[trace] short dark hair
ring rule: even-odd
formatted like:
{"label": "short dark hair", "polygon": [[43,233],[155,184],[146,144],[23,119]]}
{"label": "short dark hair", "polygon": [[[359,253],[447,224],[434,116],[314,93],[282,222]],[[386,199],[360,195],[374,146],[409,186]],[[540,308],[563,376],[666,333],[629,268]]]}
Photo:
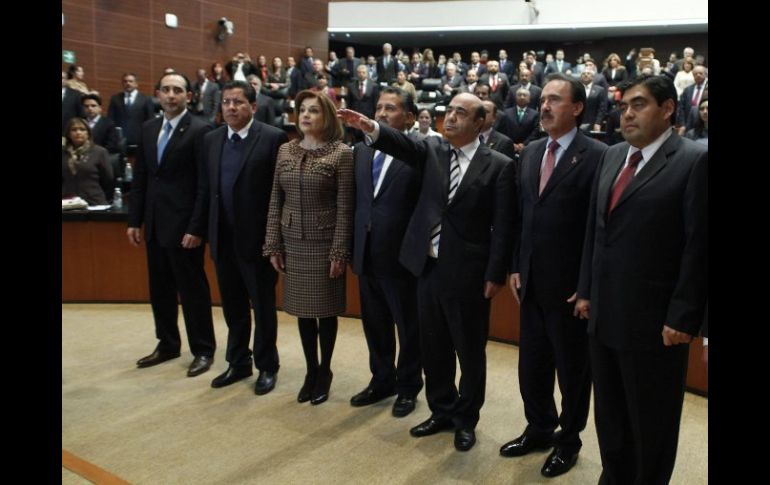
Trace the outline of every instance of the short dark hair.
{"label": "short dark hair", "polygon": [[241,89],[247,99],[251,104],[255,103],[257,99],[257,95],[256,91],[251,84],[247,82],[238,80],[232,80],[226,82],[223,87],[222,91],[223,95],[225,91],[235,89]]}
{"label": "short dark hair", "polygon": [[134,77],[135,80],[138,80],[138,78],[135,73],[131,72],[126,72],[121,76],[121,80],[123,80],[126,76],[130,76]]}
{"label": "short dark hair", "polygon": [[159,89],[162,83],[162,79],[163,79],[168,76],[178,76],[184,79],[186,87],[186,91],[188,92],[192,92],[190,80],[183,74],[178,72],[172,72],[170,73],[164,73],[158,81],[157,85],[158,89]]}
{"label": "short dark hair", "polygon": [[68,68],[67,73],[67,79],[73,79],[75,76],[76,71],[81,67],[75,64],[71,64]]}
{"label": "short dark hair", "polygon": [[586,94],[584,85],[575,77],[566,75],[557,71],[546,76],[543,89],[548,82],[557,80],[566,82],[570,84],[571,99],[573,103],[579,102],[583,104],[583,110],[576,117],[576,124],[579,126],[582,122],[586,107]]}
{"label": "short dark hair", "polygon": [[417,115],[417,109],[411,94],[400,88],[388,86],[380,90],[380,97],[384,94],[393,94],[399,97],[401,108],[407,113],[411,113]]}
{"label": "short dark hair", "polygon": [[669,99],[673,101],[673,111],[670,120],[672,125],[676,122],[677,102],[677,96],[676,89],[672,80],[668,76],[654,75],[642,75],[622,83],[618,86],[622,97],[627,90],[635,86],[642,86],[646,87],[654,98],[659,106]]}
{"label": "short dark hair", "polygon": [[81,104],[85,102],[87,100],[94,100],[97,104],[101,106],[102,102],[101,97],[97,94],[93,93],[89,93],[84,95],[81,97]]}

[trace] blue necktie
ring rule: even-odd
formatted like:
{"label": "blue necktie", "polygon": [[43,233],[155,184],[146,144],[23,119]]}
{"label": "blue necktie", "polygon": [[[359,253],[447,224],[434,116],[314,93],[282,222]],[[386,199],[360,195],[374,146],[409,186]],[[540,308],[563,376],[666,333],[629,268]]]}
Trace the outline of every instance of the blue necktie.
{"label": "blue necktie", "polygon": [[374,158],[372,166],[372,177],[373,189],[376,189],[377,183],[379,179],[383,166],[385,157],[385,152],[379,152],[379,154]]}
{"label": "blue necktie", "polygon": [[157,158],[158,164],[160,164],[164,150],[169,140],[172,127],[170,122],[166,121],[163,128],[163,132],[159,140],[157,148]]}

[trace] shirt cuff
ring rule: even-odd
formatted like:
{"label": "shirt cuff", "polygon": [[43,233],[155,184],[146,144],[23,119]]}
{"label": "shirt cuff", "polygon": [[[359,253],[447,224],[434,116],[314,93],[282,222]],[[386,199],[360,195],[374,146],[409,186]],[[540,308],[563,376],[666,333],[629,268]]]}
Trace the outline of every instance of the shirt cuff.
{"label": "shirt cuff", "polygon": [[365,133],[365,143],[368,147],[372,145],[378,140],[380,132],[380,128],[377,121],[372,120],[374,124],[374,130],[372,133],[368,134]]}

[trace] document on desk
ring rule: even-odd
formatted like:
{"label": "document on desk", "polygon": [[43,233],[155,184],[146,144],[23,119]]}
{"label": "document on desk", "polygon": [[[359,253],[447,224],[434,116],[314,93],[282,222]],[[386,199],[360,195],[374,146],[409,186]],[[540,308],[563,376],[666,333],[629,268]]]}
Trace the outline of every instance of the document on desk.
{"label": "document on desk", "polygon": [[99,205],[89,206],[88,205],[87,210],[92,211],[100,211],[107,210],[111,208],[111,205],[107,204],[108,205]]}

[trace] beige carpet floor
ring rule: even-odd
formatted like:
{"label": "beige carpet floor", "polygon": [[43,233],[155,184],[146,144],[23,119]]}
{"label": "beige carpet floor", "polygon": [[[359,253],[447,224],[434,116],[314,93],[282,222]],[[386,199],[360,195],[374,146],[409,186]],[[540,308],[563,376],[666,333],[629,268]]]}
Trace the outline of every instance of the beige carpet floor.
{"label": "beige carpet floor", "polygon": [[[137,369],[134,361],[152,351],[156,343],[150,307],[143,304],[67,304],[62,306],[62,447],[68,451],[134,484],[416,484],[596,484],[601,469],[592,411],[582,437],[584,444],[578,463],[568,474],[548,480],[539,473],[547,451],[516,458],[501,458],[497,450],[505,442],[518,436],[525,426],[517,375],[518,347],[492,342],[487,346],[488,370],[486,400],[477,429],[478,444],[469,452],[455,452],[452,432],[419,439],[412,438],[407,430],[430,415],[422,392],[415,413],[397,420],[390,415],[392,399],[364,408],[351,408],[349,398],[369,383],[368,354],[359,319],[341,319],[332,368],[334,375],[329,401],[317,407],[295,401],[305,370],[295,319],[279,312],[278,346],[281,360],[277,389],[262,397],[252,393],[256,376],[222,389],[212,389],[209,382],[227,367],[225,359],[226,328],[220,307],[213,309],[218,346],[213,370],[192,379],[184,375],[192,358],[183,335],[182,357],[151,368]],[[705,484],[708,480],[708,399],[687,393],[673,484]],[[63,468],[63,484],[90,483]]]}

